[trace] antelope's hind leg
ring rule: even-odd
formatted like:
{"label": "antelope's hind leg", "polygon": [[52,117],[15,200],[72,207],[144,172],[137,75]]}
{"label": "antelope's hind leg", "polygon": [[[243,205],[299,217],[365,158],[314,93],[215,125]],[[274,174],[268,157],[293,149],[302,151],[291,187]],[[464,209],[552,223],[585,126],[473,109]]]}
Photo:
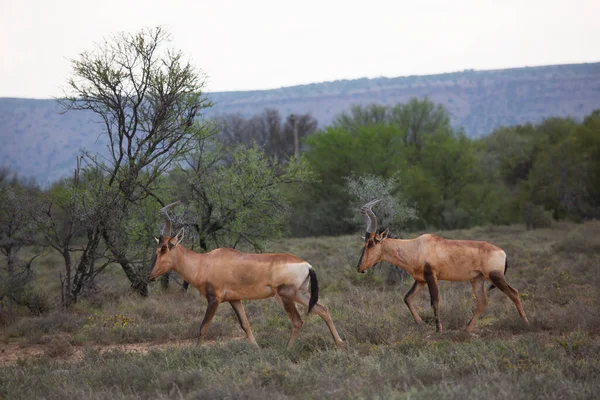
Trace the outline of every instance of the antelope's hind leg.
{"label": "antelope's hind leg", "polygon": [[520,315],[527,324],[529,323],[521,303],[518,291],[507,283],[504,274],[500,271],[494,271],[489,274],[489,277],[493,284],[508,296],[512,300],[516,307]]}
{"label": "antelope's hind leg", "polygon": [[293,295],[296,289],[290,286],[286,286],[278,287],[277,293],[279,297],[291,323],[291,333],[290,338],[288,342],[287,348],[290,349],[298,336],[300,332],[303,322],[297,309],[293,297]]}
{"label": "antelope's hind leg", "polygon": [[[345,343],[344,342],[339,335],[331,317],[326,307],[318,303],[311,309],[324,320],[328,327],[335,343],[339,346]],[[293,298],[296,302],[308,307],[309,303],[309,297],[305,294],[298,290]]]}
{"label": "antelope's hind leg", "polygon": [[233,300],[235,301],[230,301],[230,303],[237,316],[240,325],[246,334],[248,339],[253,345],[258,346],[255,339],[250,325],[246,315],[245,310],[241,301],[239,300]]}
{"label": "antelope's hind leg", "polygon": [[292,330],[289,341],[288,340],[287,348],[290,349],[298,336],[301,330],[303,322],[298,312],[294,301],[291,298],[283,297],[281,299],[285,310],[291,322]]}
{"label": "antelope's hind leg", "polygon": [[472,318],[469,322],[465,329],[467,333],[471,333],[476,324],[478,319],[485,309],[488,303],[488,299],[487,294],[485,290],[485,280],[482,274],[476,278],[471,281],[472,286],[474,293],[476,297],[477,304]]}
{"label": "antelope's hind leg", "polygon": [[423,323],[416,310],[413,304],[412,305],[412,300],[417,293],[419,293],[421,289],[425,286],[424,282],[415,281],[414,285],[411,288],[407,293],[404,298],[405,303],[408,307],[415,320],[418,325]]}

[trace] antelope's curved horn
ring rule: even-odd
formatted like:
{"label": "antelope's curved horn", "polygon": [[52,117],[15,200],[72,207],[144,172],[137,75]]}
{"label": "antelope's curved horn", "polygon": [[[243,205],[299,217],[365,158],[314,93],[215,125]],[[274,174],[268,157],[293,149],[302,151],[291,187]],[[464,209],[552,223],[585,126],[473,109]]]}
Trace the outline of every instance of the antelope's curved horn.
{"label": "antelope's curved horn", "polygon": [[163,222],[163,226],[162,233],[163,236],[171,236],[172,234],[172,225],[171,220],[168,214],[168,210],[172,208],[180,203],[180,201],[176,201],[161,208],[160,213],[160,217]]}
{"label": "antelope's curved horn", "polygon": [[372,210],[372,206],[376,204],[383,199],[376,199],[367,203],[361,207],[361,213],[368,217],[366,231],[369,233],[375,233],[377,229],[377,219],[375,215]]}

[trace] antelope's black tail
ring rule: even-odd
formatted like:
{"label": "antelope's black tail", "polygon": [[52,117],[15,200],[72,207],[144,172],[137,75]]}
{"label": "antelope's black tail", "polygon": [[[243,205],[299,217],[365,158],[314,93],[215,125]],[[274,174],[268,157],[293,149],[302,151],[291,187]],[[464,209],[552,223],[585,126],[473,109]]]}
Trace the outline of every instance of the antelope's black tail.
{"label": "antelope's black tail", "polygon": [[[507,257],[505,261],[504,275],[506,275],[507,270],[508,266],[508,264]],[[488,290],[491,290],[495,288],[496,287],[492,284],[490,284],[490,287],[489,285]]]}
{"label": "antelope's black tail", "polygon": [[310,285],[310,297],[307,314],[309,314],[314,306],[317,304],[318,300],[318,294],[319,290],[317,278],[316,274],[312,268],[309,269]]}

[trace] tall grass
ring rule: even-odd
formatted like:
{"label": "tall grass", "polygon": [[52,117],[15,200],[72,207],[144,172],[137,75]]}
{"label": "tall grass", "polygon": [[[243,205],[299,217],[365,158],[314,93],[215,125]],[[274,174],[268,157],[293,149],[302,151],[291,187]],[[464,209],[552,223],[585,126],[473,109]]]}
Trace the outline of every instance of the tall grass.
{"label": "tall grass", "polygon": [[[547,229],[527,231],[521,226],[476,228],[464,231],[440,232],[445,237],[488,240],[506,249],[509,258],[508,281],[520,291],[531,325],[524,325],[512,302],[499,290],[490,292],[490,303],[471,336],[462,331],[472,314],[474,299],[469,283],[440,282],[441,316],[446,332],[435,334],[434,321],[426,289],[415,303],[426,325],[417,326],[402,300],[413,279],[391,285],[386,278],[390,265],[380,265],[363,275],[354,273],[361,244],[358,236],[283,240],[271,243],[269,251],[285,251],[307,259],[315,267],[321,285],[320,301],[327,306],[347,346],[336,348],[323,321],[315,315],[307,316],[300,336],[291,350],[284,349],[291,329],[284,311],[276,299],[244,302],[260,350],[247,343],[230,306],[222,304],[207,335],[207,344],[200,347],[194,345],[206,303],[194,290],[184,294],[175,286],[164,294],[156,283],[148,300],[129,295],[117,270],[108,274],[102,283],[105,292],[89,295],[69,313],[56,307],[46,315],[31,317],[21,315],[0,331],[0,398],[243,398],[441,398],[505,398],[592,399],[600,392],[600,223],[559,224]],[[36,284],[51,299],[54,286],[43,283],[54,275],[41,270]],[[22,361],[9,361],[7,353],[22,354]]]}

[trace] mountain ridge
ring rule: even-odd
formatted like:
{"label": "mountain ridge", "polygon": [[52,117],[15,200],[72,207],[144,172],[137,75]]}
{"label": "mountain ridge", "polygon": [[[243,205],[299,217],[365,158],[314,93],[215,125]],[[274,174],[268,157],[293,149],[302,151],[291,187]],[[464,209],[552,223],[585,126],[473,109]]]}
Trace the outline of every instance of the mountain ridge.
{"label": "mountain ridge", "polygon": [[[206,118],[233,113],[248,117],[261,112],[266,108],[277,108],[284,117],[290,113],[310,113],[318,120],[320,128],[329,125],[337,114],[346,110],[353,104],[371,104],[391,105],[407,102],[411,97],[428,98],[447,107],[453,125],[472,137],[484,136],[501,126],[538,122],[549,117],[572,117],[579,120],[600,106],[600,63],[582,63],[487,70],[468,70],[428,75],[348,79],[262,90],[219,92],[206,92],[214,105],[205,114]],[[4,144],[0,148],[0,166],[8,167],[25,177],[33,177],[43,185],[70,174],[75,163],[75,157],[82,147],[96,153],[104,151],[106,144],[100,125],[94,123],[94,114],[84,111],[63,113],[54,99],[13,98],[0,98],[0,138]]]}

